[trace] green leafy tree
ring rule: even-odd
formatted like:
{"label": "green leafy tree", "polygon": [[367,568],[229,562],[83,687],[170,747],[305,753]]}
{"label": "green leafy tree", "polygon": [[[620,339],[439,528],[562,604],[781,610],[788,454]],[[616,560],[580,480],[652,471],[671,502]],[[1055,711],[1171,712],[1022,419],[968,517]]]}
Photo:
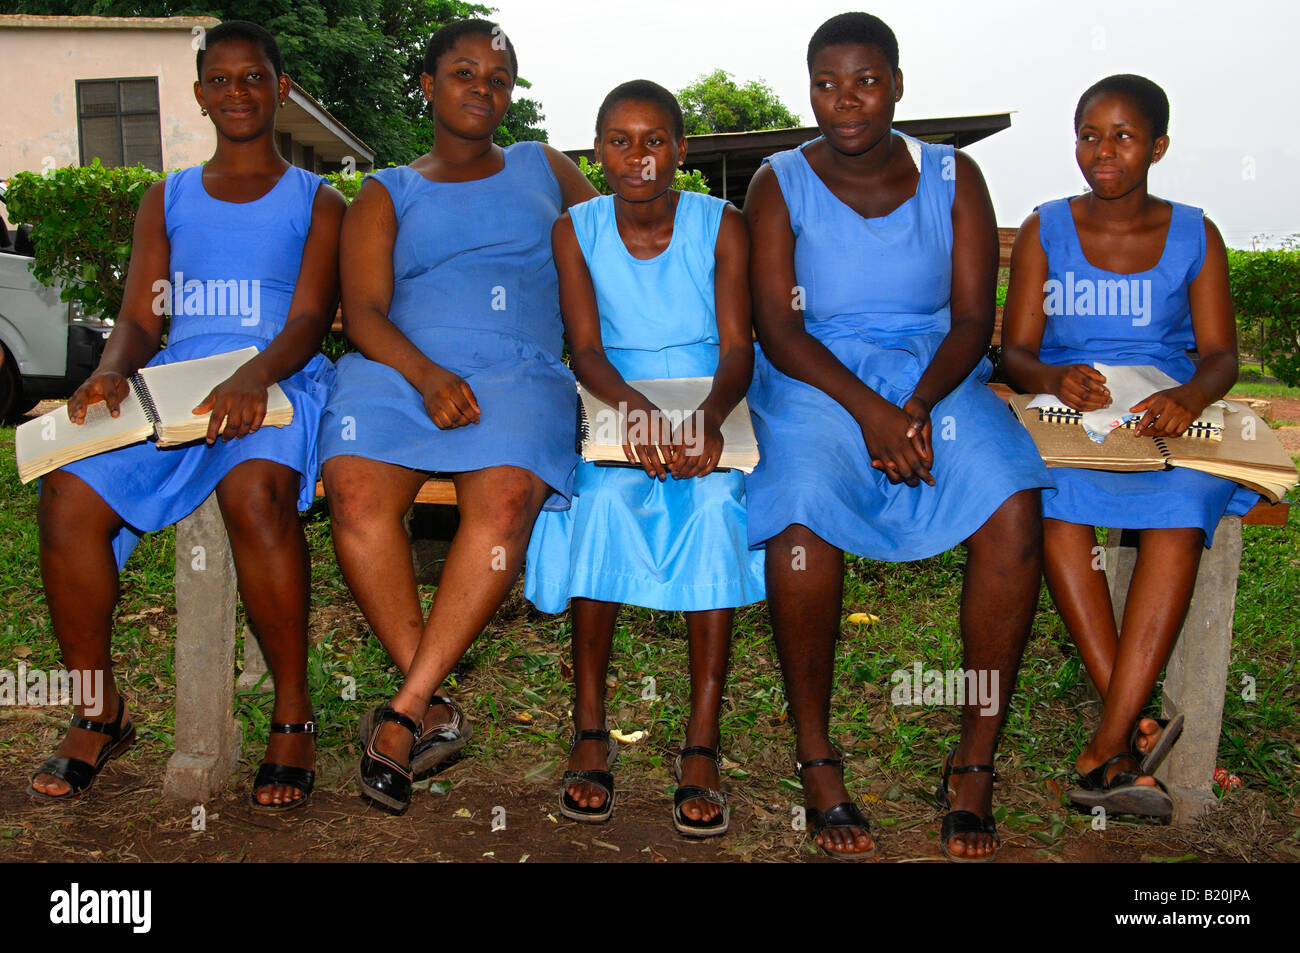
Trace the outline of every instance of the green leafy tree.
{"label": "green leafy tree", "polygon": [[726,132],[737,132],[799,127],[799,118],[788,109],[762,80],[751,80],[740,86],[725,70],[717,69],[677,92],[677,97],[683,109],[686,135],[695,135]]}
{"label": "green leafy tree", "polygon": [[[418,87],[425,45],[432,34],[444,23],[465,17],[489,17],[493,8],[460,0],[256,0],[211,4],[166,0],[11,0],[8,12],[53,15],[140,16],[210,16],[222,19],[243,19],[262,24],[277,37],[288,74],[376,152],[376,166],[407,162],[430,147],[433,133],[428,108]],[[526,139],[546,139],[540,103],[526,97],[515,100],[495,139],[503,144]]]}

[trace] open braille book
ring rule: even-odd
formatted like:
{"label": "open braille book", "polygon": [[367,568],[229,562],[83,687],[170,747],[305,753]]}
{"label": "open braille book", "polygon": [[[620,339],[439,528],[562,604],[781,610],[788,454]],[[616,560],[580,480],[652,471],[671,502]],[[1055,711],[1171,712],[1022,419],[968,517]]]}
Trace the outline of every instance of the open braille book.
{"label": "open braille book", "polygon": [[[208,430],[210,414],[194,415],[191,411],[203,401],[215,387],[229,378],[236,370],[259,353],[255,346],[224,354],[144,368],[128,380],[130,392],[120,405],[118,418],[112,417],[103,401],[88,405],[84,422],[78,426],[69,419],[65,406],[19,425],[14,438],[20,480],[25,483],[76,460],[155,437],[159,447],[176,446],[204,438]],[[280,385],[273,383],[268,390],[268,401],[263,426],[287,427],[293,420],[293,408]]]}
{"label": "open braille book", "polygon": [[1036,395],[1013,395],[1009,401],[1011,409],[1030,434],[1048,467],[1071,467],[1128,472],[1160,470],[1170,466],[1187,467],[1231,480],[1257,491],[1275,503],[1300,481],[1300,475],[1275,434],[1247,405],[1225,400],[1225,410],[1218,440],[1199,436],[1161,437],[1139,436],[1121,425],[1109,433],[1101,443],[1090,439],[1082,426],[1061,426],[1032,406]]}
{"label": "open braille book", "polygon": [[[584,460],[601,465],[634,467],[640,465],[628,463],[623,452],[623,440],[629,431],[635,432],[639,422],[633,420],[630,427],[623,413],[602,401],[580,384],[578,388],[579,438],[578,449]],[[693,413],[707,397],[712,387],[712,377],[628,380],[627,384],[642,393],[676,426],[681,425],[689,445],[694,430]],[[759,454],[747,403],[743,398],[722,423],[723,448],[717,470],[737,469],[749,474],[758,463]]]}

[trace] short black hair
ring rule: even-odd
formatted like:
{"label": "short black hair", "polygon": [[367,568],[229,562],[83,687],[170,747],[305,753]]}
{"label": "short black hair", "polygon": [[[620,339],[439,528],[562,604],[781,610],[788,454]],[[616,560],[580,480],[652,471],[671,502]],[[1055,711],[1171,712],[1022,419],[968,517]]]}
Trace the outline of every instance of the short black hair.
{"label": "short black hair", "polygon": [[861,12],[847,12],[833,17],[823,23],[815,32],[809,42],[807,53],[807,64],[811,72],[814,56],[827,46],[848,43],[876,46],[882,50],[892,70],[898,71],[899,53],[897,40],[891,28],[876,16]]}
{"label": "short black hair", "polygon": [[1074,116],[1074,130],[1077,136],[1087,106],[1095,97],[1105,94],[1116,94],[1126,96],[1133,101],[1150,125],[1153,139],[1167,135],[1170,110],[1167,94],[1159,85],[1147,78],[1132,74],[1117,74],[1102,79],[1087,89],[1079,99]]}
{"label": "short black hair", "polygon": [[509,38],[497,23],[481,19],[471,18],[451,22],[441,27],[430,40],[425,51],[423,61],[423,72],[434,76],[436,72],[438,59],[455,45],[463,37],[474,35],[485,35],[495,39],[499,36],[507,54],[512,78],[518,80],[518,64],[515,49]]}
{"label": "short black hair", "polygon": [[200,81],[202,77],[202,66],[206,52],[212,47],[222,42],[230,40],[239,40],[248,42],[259,47],[268,59],[277,78],[283,73],[282,55],[274,36],[262,26],[248,21],[238,20],[223,21],[217,26],[205,32],[196,56],[196,68]]}
{"label": "short black hair", "polygon": [[672,135],[678,140],[684,138],[684,120],[681,107],[674,95],[669,90],[653,81],[639,79],[622,83],[607,94],[599,108],[596,120],[596,136],[600,137],[609,113],[614,107],[626,101],[639,101],[648,102],[664,110],[670,117]]}

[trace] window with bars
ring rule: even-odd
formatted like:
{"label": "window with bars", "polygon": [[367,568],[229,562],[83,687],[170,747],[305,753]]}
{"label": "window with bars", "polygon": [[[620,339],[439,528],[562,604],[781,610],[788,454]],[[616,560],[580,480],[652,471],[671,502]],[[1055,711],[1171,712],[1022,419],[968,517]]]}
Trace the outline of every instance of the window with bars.
{"label": "window with bars", "polygon": [[155,171],[162,171],[162,157],[157,76],[137,78],[82,80],[76,82],[81,165],[88,165],[97,156],[102,165],[112,167],[141,164]]}

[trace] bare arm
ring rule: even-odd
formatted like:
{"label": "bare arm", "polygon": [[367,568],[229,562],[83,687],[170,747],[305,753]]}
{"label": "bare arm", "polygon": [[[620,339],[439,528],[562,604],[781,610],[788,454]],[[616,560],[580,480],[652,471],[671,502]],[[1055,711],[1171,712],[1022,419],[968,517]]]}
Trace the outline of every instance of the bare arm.
{"label": "bare arm", "polygon": [[782,373],[820,389],[846,409],[860,427],[874,468],[881,469],[892,482],[905,482],[914,487],[922,480],[932,483],[920,438],[910,417],[871,389],[806,330],[801,305],[803,291],[797,285],[794,264],[795,238],[776,176],[770,167],[763,166],[751,181],[745,203],[745,215],[750,227],[750,275],[754,322],[766,357]]}
{"label": "bare arm", "polygon": [[[640,429],[635,426],[635,413],[645,414],[645,420],[654,420],[660,410],[640,392],[630,386],[609,360],[602,343],[596,293],[570,217],[566,213],[558,218],[552,229],[552,247],[559,280],[560,304],[576,377],[596,397],[615,408],[625,404],[628,412],[630,433]],[[649,475],[664,480],[674,457],[671,434],[655,428],[650,441],[630,443],[623,447],[628,462],[641,465]]]}
{"label": "bare arm", "polygon": [[118,416],[121,403],[129,393],[127,381],[159,351],[169,292],[157,288],[170,289],[170,247],[164,224],[165,182],[157,182],[146,191],[135,219],[132,250],[121,308],[117,320],[95,372],[74,393],[67,403],[68,418],[79,424],[84,422],[87,405],[103,400],[113,416]]}
{"label": "bare arm", "polygon": [[1235,384],[1238,373],[1238,355],[1234,314],[1229,285],[1227,259],[1223,241],[1217,228],[1207,217],[1204,221],[1207,242],[1205,260],[1200,272],[1188,288],[1194,334],[1200,362],[1192,378],[1183,385],[1154,394],[1129,409],[1135,412],[1145,412],[1134,432],[1154,436],[1180,436],[1209,404],[1223,397]]}
{"label": "bare arm", "polygon": [[596,197],[598,193],[576,163],[563,153],[544,143],[543,148],[562,193],[562,208],[566,210],[572,206]]}
{"label": "bare arm", "polygon": [[998,243],[994,212],[985,182],[976,163],[958,150],[955,154],[956,190],[952,211],[953,240],[952,247],[952,278],[950,298],[951,327],[919,381],[912,396],[924,402],[927,413],[969,375],[988,350],[994,324]]}
{"label": "bare arm", "polygon": [[716,469],[724,444],[721,432],[722,423],[744,396],[752,379],[753,363],[753,342],[748,266],[750,252],[748,231],[743,216],[734,206],[727,205],[724,209],[715,246],[715,310],[719,339],[719,359],[710,393],[696,411],[704,425],[703,439],[694,452],[689,447],[675,464],[674,474],[681,478],[704,476]]}
{"label": "bare arm", "polygon": [[393,367],[421,394],[431,419],[443,430],[478,422],[480,410],[470,387],[463,379],[430,360],[388,318],[394,287],[392,254],[397,230],[396,214],[387,189],[377,181],[366,182],[344,217],[340,241],[340,273],[342,284],[343,322],[346,335],[368,359]]}
{"label": "bare arm", "polygon": [[1035,211],[1025,221],[1019,230],[1012,250],[1011,273],[1003,320],[1002,341],[1003,367],[1009,382],[1021,392],[1054,394],[1074,410],[1089,411],[1108,406],[1111,399],[1102,374],[1087,364],[1051,365],[1040,360],[1041,346],[1047,319],[1044,309],[1044,295],[1049,273],[1049,264],[1040,240],[1040,218]]}
{"label": "bare arm", "polygon": [[224,439],[238,438],[259,430],[265,416],[269,386],[301,370],[320,350],[322,340],[331,323],[338,298],[338,252],[339,232],[346,206],[343,196],[330,186],[321,184],[314,195],[310,224],[285,326],[261,352],[210,393],[194,412],[211,413],[207,441],[212,444],[219,431]]}

